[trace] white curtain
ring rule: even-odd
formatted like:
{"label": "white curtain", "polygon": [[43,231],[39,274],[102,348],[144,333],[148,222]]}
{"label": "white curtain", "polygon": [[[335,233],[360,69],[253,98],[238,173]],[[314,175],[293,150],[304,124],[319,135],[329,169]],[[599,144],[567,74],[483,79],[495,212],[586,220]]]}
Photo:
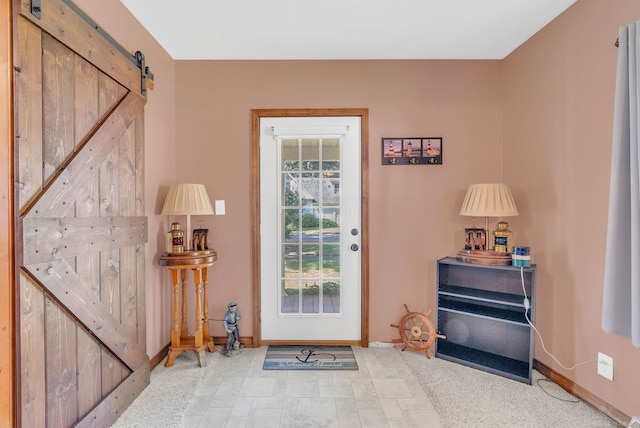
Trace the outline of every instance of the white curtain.
{"label": "white curtain", "polygon": [[637,21],[620,29],[614,119],[608,227],[605,268],[602,327],[606,332],[631,338],[632,342],[636,347],[640,347],[640,174],[639,170],[640,106],[639,78],[640,66],[640,21]]}

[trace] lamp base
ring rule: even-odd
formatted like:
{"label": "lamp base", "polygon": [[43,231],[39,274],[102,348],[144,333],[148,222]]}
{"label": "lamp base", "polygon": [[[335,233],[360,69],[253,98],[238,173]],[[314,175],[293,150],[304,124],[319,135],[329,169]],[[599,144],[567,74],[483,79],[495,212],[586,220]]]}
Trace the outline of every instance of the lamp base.
{"label": "lamp base", "polygon": [[469,250],[463,249],[458,252],[456,256],[457,260],[468,263],[499,266],[512,265],[512,260],[511,253],[491,251],[492,250]]}

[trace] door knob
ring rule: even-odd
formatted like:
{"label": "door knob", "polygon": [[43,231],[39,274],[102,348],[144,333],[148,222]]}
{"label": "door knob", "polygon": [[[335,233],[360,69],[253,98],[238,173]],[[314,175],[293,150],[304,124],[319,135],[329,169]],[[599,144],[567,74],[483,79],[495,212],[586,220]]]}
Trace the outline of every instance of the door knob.
{"label": "door knob", "polygon": [[351,247],[350,247],[352,251],[358,251],[359,247],[357,244],[352,244]]}

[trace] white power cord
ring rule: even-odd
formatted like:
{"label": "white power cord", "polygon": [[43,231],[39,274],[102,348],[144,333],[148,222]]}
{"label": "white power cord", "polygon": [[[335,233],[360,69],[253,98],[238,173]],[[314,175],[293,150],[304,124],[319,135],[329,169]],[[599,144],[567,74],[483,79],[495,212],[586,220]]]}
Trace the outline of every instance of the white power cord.
{"label": "white power cord", "polygon": [[540,340],[543,350],[558,364],[563,368],[567,370],[572,370],[579,366],[592,362],[589,360],[578,363],[570,367],[565,366],[553,355],[545,348],[544,342],[541,335],[537,329],[533,324],[529,318],[528,313],[530,306],[530,302],[527,296],[524,281],[523,268],[521,265],[520,269],[521,283],[523,291],[524,296],[525,318],[529,324],[537,334]]}

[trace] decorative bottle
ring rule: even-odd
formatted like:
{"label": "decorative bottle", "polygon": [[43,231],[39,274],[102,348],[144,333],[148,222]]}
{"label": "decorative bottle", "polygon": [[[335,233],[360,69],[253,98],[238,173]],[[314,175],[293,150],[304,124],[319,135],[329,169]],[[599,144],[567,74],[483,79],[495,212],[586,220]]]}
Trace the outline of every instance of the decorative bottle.
{"label": "decorative bottle", "polygon": [[508,228],[508,223],[504,221],[497,222],[497,229],[493,231],[494,245],[494,251],[499,252],[504,252],[508,253],[511,252],[512,238],[512,232]]}
{"label": "decorative bottle", "polygon": [[171,224],[171,253],[180,253],[184,252],[184,233],[181,229],[180,223],[175,222]]}

